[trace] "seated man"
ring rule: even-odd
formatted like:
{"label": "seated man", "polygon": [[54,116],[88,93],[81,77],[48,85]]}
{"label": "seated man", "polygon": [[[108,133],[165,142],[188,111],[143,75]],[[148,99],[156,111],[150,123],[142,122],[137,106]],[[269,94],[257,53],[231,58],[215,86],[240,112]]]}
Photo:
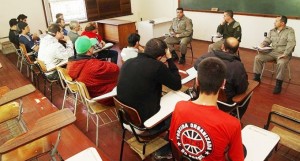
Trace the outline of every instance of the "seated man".
{"label": "seated man", "polygon": [[139,51],[140,52],[144,52],[144,48],[139,44],[140,39],[140,35],[136,33],[133,33],[128,36],[128,47],[122,49],[121,53],[122,61],[124,62],[129,59],[132,58],[138,57],[137,56]]}
{"label": "seated man", "polygon": [[[81,36],[86,36],[90,38],[95,38],[97,39],[99,43],[96,45],[100,45],[101,47],[105,46],[105,42],[103,41],[101,36],[96,32],[98,32],[98,28],[96,23],[94,22],[89,22],[85,28],[85,31],[82,32]],[[118,58],[118,52],[114,50],[103,50],[97,53],[98,54],[97,57],[98,59],[111,58],[111,62],[117,64]]]}
{"label": "seated man", "polygon": [[18,27],[20,30],[19,39],[19,43],[23,43],[25,45],[27,52],[28,53],[33,52],[36,57],[39,49],[39,45],[38,44],[34,42],[33,37],[29,35],[30,31],[30,29],[27,23],[25,22],[20,22],[18,23]]}
{"label": "seated man", "polygon": [[[197,60],[194,65],[194,68],[197,70],[200,62],[206,58],[209,57],[216,57],[222,60],[225,64],[228,70],[227,69],[226,76],[226,82],[224,91],[227,99],[226,103],[233,103],[232,98],[237,95],[243,93],[247,90],[248,84],[248,77],[245,69],[243,64],[240,59],[236,54],[237,51],[239,47],[239,42],[236,38],[232,37],[230,37],[226,39],[222,45],[222,51],[213,51],[203,55],[199,58]],[[242,117],[246,110],[246,108],[239,108],[240,114],[241,118]],[[224,108],[226,107],[219,106],[221,110],[227,111],[229,110]]]}
{"label": "seated man", "polygon": [[59,24],[59,25],[62,29],[63,31],[63,33],[66,37],[68,34],[68,32],[65,28],[65,20],[61,18],[57,18],[56,23]]}
{"label": "seated man", "polygon": [[71,29],[68,33],[68,37],[69,37],[73,44],[75,44],[75,42],[80,35],[78,33],[81,29],[81,27],[78,21],[71,21],[69,24],[70,29]]}
{"label": "seated man", "polygon": [[193,33],[193,27],[192,20],[186,17],[183,12],[183,8],[177,8],[176,13],[177,11],[177,17],[173,19],[172,25],[171,26],[169,30],[170,34],[170,37],[166,38],[165,41],[167,44],[172,54],[172,56],[175,60],[179,58],[178,57],[176,53],[174,48],[174,44],[180,44],[180,49],[181,57],[178,63],[181,64],[185,64],[185,56],[187,52],[187,44],[191,42]]}
{"label": "seated man", "polygon": [[287,17],[285,16],[281,16],[276,18],[274,25],[275,28],[271,30],[270,31],[268,35],[263,42],[262,41],[261,47],[265,47],[271,45],[272,49],[272,51],[264,52],[259,52],[259,54],[255,56],[253,71],[254,73],[254,80],[260,82],[261,73],[263,68],[263,64],[266,62],[271,61],[276,61],[277,65],[275,66],[277,67],[276,72],[276,85],[273,91],[274,94],[278,94],[281,93],[282,84],[284,77],[284,71],[288,63],[292,56],[292,52],[293,52],[296,45],[295,33],[292,27],[286,26],[287,22]]}
{"label": "seated man", "polygon": [[[55,66],[64,61],[67,61],[69,57],[73,56],[74,55],[74,51],[72,42],[70,41],[68,37],[64,37],[64,36],[62,32],[62,28],[57,24],[52,24],[48,27],[48,31],[46,35],[46,36],[43,37],[40,42],[40,48],[39,52],[38,59],[43,61],[45,63],[47,70],[52,69],[50,68],[55,68]],[[54,71],[47,73],[47,77],[54,80],[59,78],[57,71]],[[66,47],[63,46],[58,40],[62,40],[66,42]]]}
{"label": "seated man", "polygon": [[[125,62],[122,66],[121,71],[119,77],[117,88],[117,98],[123,103],[136,109],[140,116],[143,123],[145,121],[157,113],[160,109],[160,103],[162,91],[162,84],[173,90],[179,90],[181,87],[181,78],[178,69],[172,59],[172,57],[167,47],[166,43],[162,40],[155,38],[150,40],[146,44],[144,53],[140,54],[135,58],[130,59]],[[166,55],[167,59],[168,67],[158,59]],[[159,129],[162,127],[169,126],[169,124],[164,122],[153,129]]]}
{"label": "seated man", "polygon": [[[77,57],[70,57],[68,62],[67,69],[68,73],[72,79],[83,82],[86,86],[90,95],[92,98],[109,92],[116,86],[119,72],[119,68],[116,64],[109,62],[99,60],[93,57],[93,47],[97,42],[97,40],[93,38],[91,39],[85,36],[82,36],[77,39],[75,43],[75,48],[77,53]],[[102,100],[98,102],[109,106],[113,105],[113,98]]]}
{"label": "seated man", "polygon": [[208,52],[210,52],[213,50],[221,50],[221,47],[225,39],[229,37],[235,37],[240,43],[241,41],[241,35],[242,37],[241,31],[241,27],[239,23],[240,22],[235,21],[235,20],[233,17],[233,11],[231,10],[226,10],[224,13],[224,21],[219,25],[217,29],[217,33],[221,34],[223,37],[224,38],[208,46]]}
{"label": "seated man", "polygon": [[9,23],[10,26],[9,37],[10,42],[12,42],[18,50],[19,46],[19,34],[17,30],[17,26],[18,22],[17,19],[14,18],[10,20]]}
{"label": "seated man", "polygon": [[180,154],[183,154],[195,160],[216,161],[223,161],[227,160],[236,161],[243,161],[244,159],[243,148],[241,134],[241,124],[236,118],[218,109],[217,100],[220,88],[224,88],[226,80],[225,78],[226,74],[226,64],[217,58],[211,57],[205,59],[199,64],[198,69],[197,85],[199,86],[200,90],[199,98],[193,102],[189,101],[181,101],[176,104],[172,117],[170,128],[169,138]]}

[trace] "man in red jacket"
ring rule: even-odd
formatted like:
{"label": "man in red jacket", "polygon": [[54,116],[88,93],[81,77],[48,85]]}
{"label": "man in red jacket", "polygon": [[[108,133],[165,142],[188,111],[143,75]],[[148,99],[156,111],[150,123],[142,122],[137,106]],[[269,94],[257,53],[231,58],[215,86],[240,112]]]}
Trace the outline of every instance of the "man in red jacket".
{"label": "man in red jacket", "polygon": [[[85,28],[86,29],[82,32],[81,36],[86,36],[90,38],[96,38],[98,41],[98,45],[102,46],[101,47],[105,46],[106,43],[103,40],[101,36],[96,32],[98,32],[98,28],[96,23],[94,22],[89,22]],[[97,58],[100,59],[107,58],[111,58],[111,62],[117,64],[118,56],[118,52],[114,50],[102,50],[97,54]]]}
{"label": "man in red jacket", "polygon": [[[96,97],[103,94],[110,92],[116,85],[119,72],[119,68],[116,64],[109,62],[100,60],[93,57],[93,47],[97,42],[97,40],[93,38],[91,39],[85,36],[81,36],[76,40],[75,45],[76,53],[77,51],[77,56],[70,57],[67,66],[67,70],[72,79],[82,82],[85,84],[91,97]],[[114,104],[112,98],[102,100],[98,102],[109,106]]]}

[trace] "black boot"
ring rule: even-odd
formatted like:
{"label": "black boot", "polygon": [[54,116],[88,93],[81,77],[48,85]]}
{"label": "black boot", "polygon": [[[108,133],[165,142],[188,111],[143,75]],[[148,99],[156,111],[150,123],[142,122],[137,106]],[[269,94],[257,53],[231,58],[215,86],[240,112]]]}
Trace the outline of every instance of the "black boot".
{"label": "black boot", "polygon": [[178,63],[181,64],[185,64],[186,60],[185,62],[185,55],[182,55],[181,58],[180,58]]}
{"label": "black boot", "polygon": [[174,49],[171,53],[172,55],[172,57],[174,61],[178,60],[178,56],[176,52],[175,51]]}
{"label": "black boot", "polygon": [[283,80],[278,80],[277,78],[276,83],[276,85],[273,91],[273,94],[280,94],[281,92]]}
{"label": "black boot", "polygon": [[260,84],[261,80],[260,77],[261,79],[261,74],[258,74],[254,73],[254,79],[252,80],[259,82]]}

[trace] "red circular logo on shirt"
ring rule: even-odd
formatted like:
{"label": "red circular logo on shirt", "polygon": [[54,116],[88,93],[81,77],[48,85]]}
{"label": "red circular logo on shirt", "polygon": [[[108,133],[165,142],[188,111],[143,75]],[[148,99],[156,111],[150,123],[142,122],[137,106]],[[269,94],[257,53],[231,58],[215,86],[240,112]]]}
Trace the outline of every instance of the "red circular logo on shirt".
{"label": "red circular logo on shirt", "polygon": [[194,123],[185,123],[181,125],[180,125],[176,132],[177,145],[181,152],[182,153],[187,156],[194,159],[200,160],[204,158],[209,155],[212,151],[213,146],[210,138],[206,131],[200,126]]}

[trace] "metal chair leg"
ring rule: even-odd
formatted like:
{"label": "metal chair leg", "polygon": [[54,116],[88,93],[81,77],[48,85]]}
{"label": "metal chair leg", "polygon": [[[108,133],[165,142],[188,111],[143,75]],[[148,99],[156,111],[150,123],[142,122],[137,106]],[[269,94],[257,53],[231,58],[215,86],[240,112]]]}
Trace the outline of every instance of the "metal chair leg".
{"label": "metal chair leg", "polygon": [[98,134],[99,128],[98,130],[99,122],[99,118],[97,117],[100,117],[96,114],[97,121],[96,128],[96,145],[98,148]]}
{"label": "metal chair leg", "polygon": [[120,157],[120,161],[122,161],[123,150],[125,139],[124,141],[125,137],[125,131],[123,128],[122,139],[121,148]]}
{"label": "metal chair leg", "polygon": [[62,105],[61,109],[64,109],[65,100],[66,100],[67,89],[66,87],[64,94],[64,96]]}

